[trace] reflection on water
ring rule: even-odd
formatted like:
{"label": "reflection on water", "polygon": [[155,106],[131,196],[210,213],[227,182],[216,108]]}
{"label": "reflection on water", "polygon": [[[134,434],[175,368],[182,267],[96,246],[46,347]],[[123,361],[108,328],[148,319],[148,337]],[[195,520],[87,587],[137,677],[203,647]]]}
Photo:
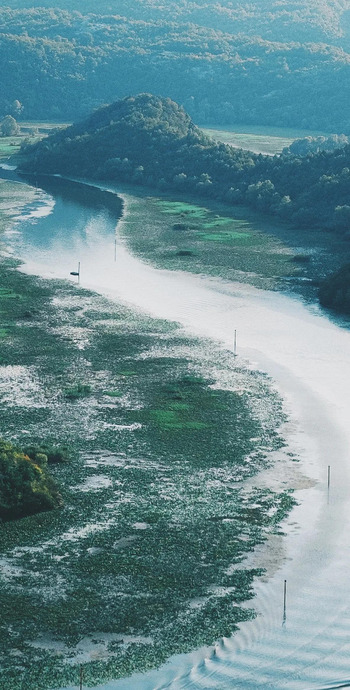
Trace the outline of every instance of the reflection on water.
{"label": "reflection on water", "polygon": [[[242,625],[239,634],[220,642],[215,649],[174,659],[157,671],[102,685],[105,690],[205,689],[214,688],[313,690],[324,688],[347,687],[350,673],[350,601],[349,592],[350,544],[349,483],[350,333],[331,322],[316,308],[305,307],[298,300],[240,285],[183,273],[157,270],[133,257],[119,240],[115,255],[115,228],[120,216],[121,202],[112,195],[58,179],[44,182],[47,204],[54,197],[56,202],[49,215],[26,219],[17,226],[18,234],[7,237],[13,252],[24,260],[26,270],[46,276],[66,278],[80,260],[82,269],[81,283],[113,298],[124,301],[159,317],[177,320],[192,333],[213,338],[232,351],[234,329],[238,330],[238,354],[274,376],[292,416],[292,431],[300,440],[301,469],[319,481],[314,488],[298,492],[299,505],[294,512],[285,542],[286,560],[267,583],[258,582],[256,605],[259,614],[256,620]],[[288,581],[288,596],[283,626],[283,582]],[[327,497],[327,469],[330,464],[332,468],[330,493]],[[128,214],[128,198],[124,197],[125,213]]]}
{"label": "reflection on water", "polygon": [[39,184],[36,201],[23,211],[19,219],[20,223],[16,228],[18,232],[11,239],[10,246],[13,254],[25,261],[33,261],[47,268],[53,263],[60,267],[60,272],[56,274],[61,277],[67,277],[71,270],[84,255],[94,253],[94,247],[101,243],[105,246],[114,241],[116,224],[122,213],[122,202],[119,197],[83,184],[54,177],[42,176],[28,176],[24,179],[34,186]]}

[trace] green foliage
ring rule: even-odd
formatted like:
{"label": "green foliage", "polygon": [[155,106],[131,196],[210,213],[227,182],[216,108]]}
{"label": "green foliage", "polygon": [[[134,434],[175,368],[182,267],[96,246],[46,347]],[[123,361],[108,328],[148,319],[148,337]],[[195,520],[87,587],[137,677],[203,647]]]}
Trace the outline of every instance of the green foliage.
{"label": "green foliage", "polygon": [[[140,94],[100,108],[85,120],[59,132],[24,150],[21,166],[24,170],[102,178],[167,189],[174,189],[201,196],[215,198],[233,204],[242,203],[251,205],[260,212],[273,214],[302,226],[336,228],[348,232],[350,228],[349,190],[350,186],[350,143],[333,151],[319,151],[302,156],[287,154],[275,156],[262,156],[214,142],[195,126],[184,109],[172,101],[147,94]],[[203,235],[203,239],[225,243],[233,241],[249,242],[249,235],[222,231],[229,219],[219,217],[207,228],[213,231]],[[164,202],[160,203],[164,213],[179,212],[181,220],[188,221],[205,215],[207,210],[184,202]],[[184,247],[178,256],[192,256],[191,247]],[[183,230],[189,227],[184,221],[174,228]]]}
{"label": "green foliage", "polygon": [[342,135],[332,135],[328,137],[324,136],[311,137],[311,136],[296,140],[287,147],[283,149],[282,153],[286,155],[290,153],[291,155],[303,156],[312,153],[318,153],[321,151],[334,151],[350,143],[349,137]]}
{"label": "green foliage", "polygon": [[91,385],[85,384],[78,382],[73,386],[69,388],[65,389],[64,394],[67,399],[72,400],[76,400],[81,399],[87,397],[91,394]]}
{"label": "green foliage", "polygon": [[[0,555],[12,576],[3,579],[0,595],[1,612],[0,643],[1,683],[6,690],[45,690],[76,685],[79,680],[79,650],[82,637],[92,638],[92,657],[96,649],[93,641],[100,631],[105,633],[108,658],[86,664],[85,681],[92,687],[160,664],[172,654],[191,650],[232,632],[240,621],[254,615],[240,604],[253,596],[253,579],[260,572],[245,568],[232,572],[232,566],[276,530],[276,516],[284,517],[291,504],[281,492],[255,488],[243,481],[267,465],[282,441],[277,434],[283,420],[281,405],[264,376],[242,369],[232,371],[232,357],[210,343],[190,339],[173,324],[148,318],[66,282],[41,280],[0,266],[1,284],[23,299],[4,299],[0,305],[11,325],[11,344],[0,343],[0,355],[10,364],[36,368],[39,386],[27,393],[30,403],[13,405],[3,399],[0,421],[1,430],[27,440],[26,429],[36,445],[25,449],[35,458],[48,453],[48,445],[42,443],[43,436],[75,450],[75,462],[51,470],[64,481],[65,509],[3,524]],[[67,386],[79,380],[91,383],[91,399],[73,405],[57,394],[65,380]],[[77,326],[89,334],[84,349],[74,346],[66,336]],[[23,322],[15,329],[19,314],[36,306],[35,327]],[[173,412],[180,428],[167,428],[170,416],[152,415],[157,411]],[[215,380],[231,381],[233,390],[213,389]],[[105,397],[105,391],[122,392],[127,402]],[[55,641],[55,653],[46,648],[47,639]],[[37,410],[37,403],[44,398],[46,406]],[[235,588],[226,597],[223,587]],[[203,605],[190,607],[199,600]]]}
{"label": "green foliage", "polygon": [[49,464],[59,464],[69,462],[70,458],[70,452],[68,446],[59,446],[52,444],[46,444],[46,443],[39,446],[35,445],[26,446],[23,450],[24,453],[29,456],[30,459],[37,463],[42,464],[43,460],[40,459],[46,456],[46,462]]}
{"label": "green foliage", "polygon": [[6,115],[0,122],[0,136],[5,137],[15,136],[19,134],[20,128],[15,119],[10,115]]}
{"label": "green foliage", "polygon": [[46,455],[38,451],[33,459],[7,441],[0,440],[0,519],[9,520],[56,508],[62,504],[62,500],[55,484],[47,472],[46,467],[48,459]]}
{"label": "green foliage", "polygon": [[0,111],[30,118],[77,119],[101,104],[140,90],[149,91],[182,102],[196,122],[271,124],[341,132],[349,127],[348,83],[350,66],[348,50],[350,45],[348,13],[344,3],[327,0],[300,0],[297,6],[267,2],[237,4],[226,0],[196,3],[188,1],[160,3],[149,0],[112,0],[96,4],[89,0],[61,0],[53,4],[51,0],[34,3],[29,0],[13,0],[0,9],[1,38],[0,59],[8,68],[3,71]]}
{"label": "green foliage", "polygon": [[322,305],[326,307],[331,308],[341,313],[350,314],[350,264],[346,264],[340,268],[337,272],[328,277],[322,284],[319,290],[319,298]]}

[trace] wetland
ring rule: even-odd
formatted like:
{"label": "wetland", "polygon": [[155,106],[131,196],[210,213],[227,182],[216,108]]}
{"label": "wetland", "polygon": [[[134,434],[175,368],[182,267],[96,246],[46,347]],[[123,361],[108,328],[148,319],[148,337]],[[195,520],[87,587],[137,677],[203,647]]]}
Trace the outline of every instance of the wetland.
{"label": "wetland", "polygon": [[[97,245],[106,247],[112,256],[121,205],[115,195],[89,190],[88,203],[83,185],[48,179],[42,189],[9,180],[1,181],[2,244],[0,299],[1,313],[0,368],[1,384],[0,436],[19,445],[53,443],[69,448],[70,461],[49,468],[65,501],[60,509],[1,524],[1,653],[2,677],[8,690],[24,687],[46,690],[78,683],[79,664],[84,663],[86,684],[92,685],[159,665],[173,654],[187,652],[233,632],[239,622],[255,615],[252,607],[243,604],[252,598],[254,580],[263,571],[244,562],[246,555],[272,535],[280,533],[280,524],[295,502],[290,487],[274,489],[248,482],[257,472],[279,460],[292,463],[281,430],[286,419],[280,397],[265,374],[256,372],[213,341],[193,336],[175,322],[151,316],[57,276],[63,265],[66,277],[83,245],[96,262]],[[52,273],[51,280],[24,274],[15,256],[28,260],[30,255]],[[192,207],[191,214],[202,219],[203,209]],[[68,395],[84,386],[85,396]],[[162,215],[170,209],[159,200]]]}
{"label": "wetland", "polygon": [[[337,435],[317,398],[341,412],[346,375],[340,384],[336,356],[347,349],[346,319],[333,326],[315,304],[316,280],[348,250],[344,239],[289,229],[243,208],[229,209],[222,204],[142,190],[125,185],[97,187],[45,176],[20,181],[10,172],[1,182],[0,353],[1,437],[22,447],[32,444],[55,444],[69,449],[69,461],[49,468],[65,503],[60,509],[1,524],[2,671],[7,690],[73,688],[79,683],[79,665],[84,664],[84,682],[92,687],[128,677],[133,688],[133,673],[158,667],[172,657],[208,646],[253,622],[262,605],[253,597],[266,579],[274,584],[288,562],[284,533],[289,533],[296,518],[315,524],[320,506],[319,471],[311,468],[329,461]],[[300,425],[300,409],[295,420],[295,386],[287,376],[304,384],[303,400],[313,394],[301,416],[307,428],[322,438],[323,452],[307,449],[306,436],[294,437]],[[303,562],[300,572],[307,573],[316,553],[328,557],[318,539],[306,557],[302,538],[296,550]],[[232,356],[233,332],[238,326],[239,357]],[[80,284],[69,274],[81,262]],[[138,687],[156,687],[146,674]],[[335,355],[331,363],[326,358],[330,349]]]}

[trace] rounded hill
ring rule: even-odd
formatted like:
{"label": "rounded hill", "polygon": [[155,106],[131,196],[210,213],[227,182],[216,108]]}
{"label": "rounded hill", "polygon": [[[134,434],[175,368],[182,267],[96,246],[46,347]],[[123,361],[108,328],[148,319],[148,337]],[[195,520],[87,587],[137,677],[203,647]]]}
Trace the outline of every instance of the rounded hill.
{"label": "rounded hill", "polygon": [[160,187],[186,186],[191,189],[199,184],[208,188],[224,181],[228,170],[232,173],[236,163],[240,170],[251,161],[252,153],[236,150],[224,145],[218,145],[197,127],[182,107],[170,99],[147,94],[140,95],[127,97],[110,105],[101,107],[81,122],[59,131],[35,144],[24,149],[20,164],[21,171],[40,173],[55,173],[121,181]]}

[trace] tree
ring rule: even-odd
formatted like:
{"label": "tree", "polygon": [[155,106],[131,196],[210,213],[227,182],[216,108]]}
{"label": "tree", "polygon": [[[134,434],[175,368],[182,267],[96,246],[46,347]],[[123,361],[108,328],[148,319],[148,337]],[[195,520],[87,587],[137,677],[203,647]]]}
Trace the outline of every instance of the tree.
{"label": "tree", "polygon": [[47,454],[37,452],[34,459],[24,452],[6,441],[0,439],[0,520],[7,520],[14,519],[53,509],[62,505],[62,499],[53,480],[47,471]]}
{"label": "tree", "polygon": [[319,296],[320,303],[324,306],[335,310],[341,313],[350,314],[350,264],[345,264],[335,273],[330,276],[320,285]]}
{"label": "tree", "polygon": [[350,205],[338,205],[335,209],[334,216],[335,226],[340,229],[350,231]]}
{"label": "tree", "polygon": [[1,136],[6,137],[18,135],[20,131],[20,127],[13,116],[7,114],[0,123],[0,132]]}
{"label": "tree", "polygon": [[12,102],[11,107],[11,112],[12,112],[14,116],[20,116],[23,111],[23,106],[21,102],[18,100],[16,99]]}

